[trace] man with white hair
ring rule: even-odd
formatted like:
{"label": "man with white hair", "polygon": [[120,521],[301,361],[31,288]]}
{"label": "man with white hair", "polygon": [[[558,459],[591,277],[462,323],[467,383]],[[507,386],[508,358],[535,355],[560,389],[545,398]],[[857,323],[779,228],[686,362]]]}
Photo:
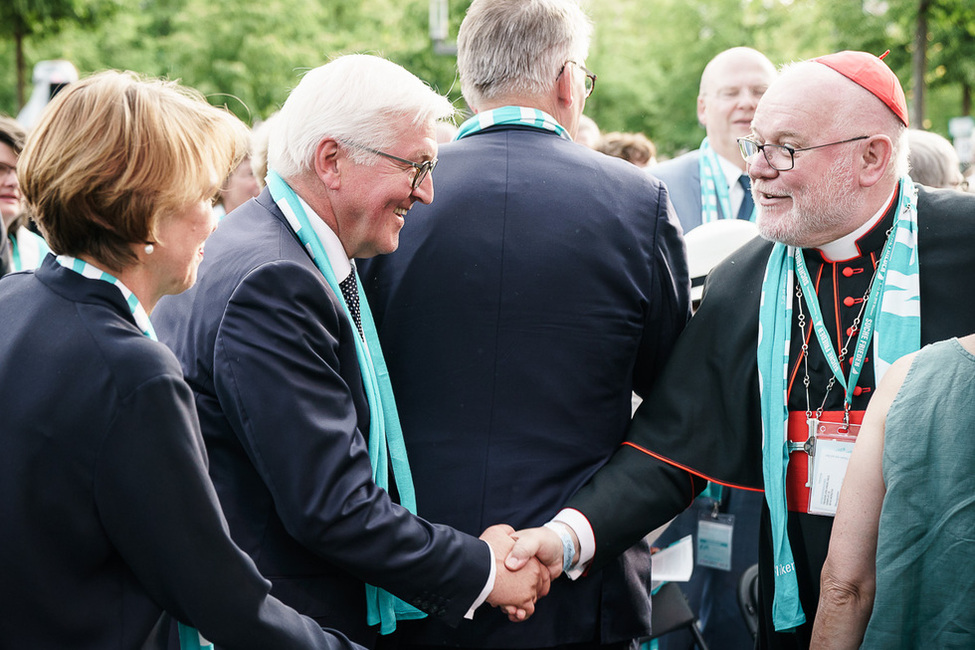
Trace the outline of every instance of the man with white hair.
{"label": "man with white hair", "polygon": [[287,100],[271,131],[267,188],[226,218],[209,241],[196,286],[176,299],[160,302],[153,316],[159,338],[173,348],[194,391],[213,480],[233,538],[272,582],[272,594],[301,612],[367,646],[395,628],[397,620],[424,615],[397,598],[455,625],[486,599],[493,605],[516,605],[515,619],[531,613],[535,595],[545,595],[547,572],[536,567],[515,576],[498,565],[513,541],[502,526],[484,532],[484,541],[415,517],[416,501],[396,409],[368,305],[358,289],[353,259],[395,251],[406,215],[415,202],[430,203],[434,194],[431,173],[436,164],[435,122],[452,114],[451,104],[397,64],[373,56],[353,55],[338,58],[306,74]]}
{"label": "man with white hair", "polygon": [[[566,506],[585,514],[587,525],[577,527],[576,564],[597,568],[672,514],[654,501],[662,465],[672,463],[723,484],[765,491],[760,554],[760,648],[808,648],[820,590],[820,574],[828,549],[836,503],[850,448],[867,404],[884,372],[895,360],[925,344],[975,331],[975,289],[969,281],[975,237],[975,196],[915,186],[907,174],[907,106],[899,80],[881,60],[871,54],[846,51],[795,64],[783,70],[759,102],[749,137],[739,140],[751,177],[761,237],[741,248],[711,273],[700,308],[681,337],[656,389],[637,411],[626,445]],[[551,566],[561,565],[564,549],[559,537],[544,528],[523,535],[510,565],[539,546]]]}
{"label": "man with white hair", "polygon": [[[472,533],[500,520],[518,527],[543,524],[621,444],[630,418],[632,391],[647,393],[688,316],[689,288],[683,242],[663,184],[624,160],[604,156],[572,141],[596,77],[585,68],[592,24],[574,0],[474,0],[457,36],[461,90],[476,114],[460,127],[458,140],[442,147],[435,204],[416,207],[396,253],[365,262],[362,276],[380,328],[415,473],[420,514]],[[497,613],[466,622],[453,631],[433,620],[403,625],[403,646],[469,648],[623,647],[649,632],[649,547],[642,542],[580,584],[564,582],[540,603],[531,621],[514,626]],[[684,480],[671,494],[678,510],[693,499],[692,484]]]}

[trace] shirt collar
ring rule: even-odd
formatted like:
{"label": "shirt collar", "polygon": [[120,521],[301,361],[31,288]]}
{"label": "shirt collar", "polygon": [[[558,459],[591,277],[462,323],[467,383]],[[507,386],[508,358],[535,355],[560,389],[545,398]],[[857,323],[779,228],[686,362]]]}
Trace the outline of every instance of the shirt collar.
{"label": "shirt collar", "polygon": [[728,187],[733,189],[738,182],[739,178],[745,173],[738,165],[715,152],[715,154],[720,164],[722,172],[726,179]]}
{"label": "shirt collar", "polygon": [[348,277],[352,269],[352,265],[338,236],[320,216],[298,194],[298,198],[308,217],[309,224],[319,239],[325,251],[337,282],[341,283]]}

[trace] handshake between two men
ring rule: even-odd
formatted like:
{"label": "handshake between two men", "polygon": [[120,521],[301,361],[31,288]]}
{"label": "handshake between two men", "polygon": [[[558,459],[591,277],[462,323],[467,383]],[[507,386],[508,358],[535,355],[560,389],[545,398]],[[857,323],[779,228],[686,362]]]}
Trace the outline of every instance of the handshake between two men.
{"label": "handshake between two men", "polygon": [[[503,523],[489,527],[479,537],[488,543],[494,552],[497,572],[494,587],[486,601],[493,606],[501,608],[512,622],[526,621],[534,612],[535,602],[549,593],[550,581],[558,578],[566,565],[563,538],[550,527],[541,527],[516,531],[510,526]],[[571,551],[573,555],[567,566],[575,566],[579,559],[579,541],[572,527],[556,522],[553,526],[562,527],[572,541]]]}

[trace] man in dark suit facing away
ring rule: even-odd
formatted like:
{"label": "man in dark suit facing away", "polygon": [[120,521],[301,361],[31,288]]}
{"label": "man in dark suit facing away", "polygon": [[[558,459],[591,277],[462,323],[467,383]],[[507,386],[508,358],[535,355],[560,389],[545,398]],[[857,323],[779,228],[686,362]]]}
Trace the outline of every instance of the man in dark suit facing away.
{"label": "man in dark suit facing away", "polygon": [[535,566],[526,573],[510,574],[499,564],[512,541],[503,527],[484,531],[484,541],[416,517],[414,492],[395,407],[367,303],[359,293],[352,259],[394,251],[399,231],[413,203],[433,200],[431,171],[436,162],[435,122],[453,113],[450,103],[401,67],[375,56],[343,56],[307,73],[285,103],[270,139],[268,189],[227,216],[209,241],[194,291],[160,303],[152,316],[160,338],[174,350],[195,396],[213,478],[233,538],[272,583],[272,594],[304,614],[339,629],[364,646],[374,644],[377,632],[391,633],[399,619],[431,614],[455,626],[481,603],[518,606],[515,617],[531,614],[534,597],[547,591],[546,572]]}
{"label": "man in dark suit facing away", "polygon": [[[414,208],[396,253],[362,263],[362,277],[375,314],[400,410],[414,474],[420,514],[472,533],[500,520],[516,526],[541,525],[602,465],[622,441],[630,418],[631,392],[649,389],[688,317],[689,287],[683,242],[663,185],[625,161],[604,156],[571,141],[596,77],[584,67],[592,24],[575,2],[567,0],[474,1],[460,27],[458,61],[463,95],[477,114],[461,126],[458,140],[441,148],[436,202]],[[526,624],[513,625],[497,612],[450,629],[431,619],[402,626],[401,645],[493,648],[622,647],[648,632],[650,557],[646,544],[638,544],[611,565],[580,582],[560,581]],[[690,482],[684,480],[683,507],[693,500]]]}

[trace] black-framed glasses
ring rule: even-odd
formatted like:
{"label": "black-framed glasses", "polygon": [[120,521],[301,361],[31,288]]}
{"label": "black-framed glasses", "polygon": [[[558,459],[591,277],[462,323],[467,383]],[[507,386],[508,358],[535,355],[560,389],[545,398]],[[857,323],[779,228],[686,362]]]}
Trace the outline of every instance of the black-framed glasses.
{"label": "black-framed glasses", "polygon": [[763,153],[768,164],[777,171],[788,171],[794,168],[794,157],[795,153],[848,143],[869,138],[870,136],[864,135],[848,139],[809,147],[795,148],[788,145],[762,144],[748,138],[738,138],[737,140],[742,157],[747,161],[759,152]]}
{"label": "black-framed glasses", "polygon": [[590,97],[592,94],[596,85],[597,75],[589,70],[584,66],[572,60],[569,60],[564,63],[557,76],[556,79],[562,75],[565,69],[565,66],[570,63],[578,67],[585,75],[586,80],[585,85],[586,98]]}
{"label": "black-framed glasses", "polygon": [[375,149],[361,145],[350,143],[345,143],[371,153],[376,154],[412,167],[415,170],[411,186],[412,190],[416,190],[429,174],[433,172],[438,163],[437,159],[430,160],[419,163],[403,158]]}

